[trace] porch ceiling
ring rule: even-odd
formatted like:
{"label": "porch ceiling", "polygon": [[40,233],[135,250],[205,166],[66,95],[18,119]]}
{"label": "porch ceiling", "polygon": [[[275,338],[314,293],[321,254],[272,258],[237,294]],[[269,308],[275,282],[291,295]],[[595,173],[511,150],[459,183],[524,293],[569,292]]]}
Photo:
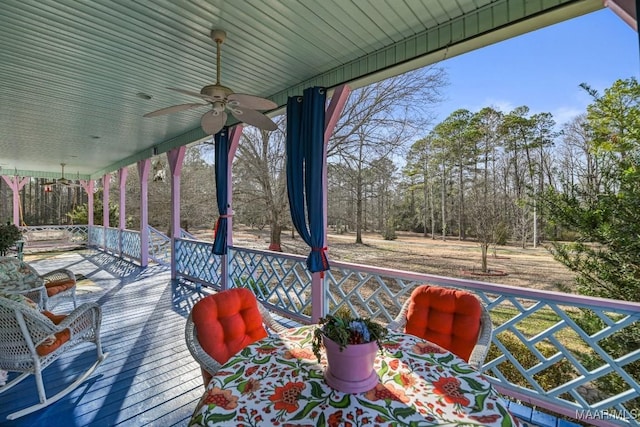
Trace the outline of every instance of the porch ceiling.
{"label": "porch ceiling", "polygon": [[[68,0],[6,0],[0,10],[0,173],[57,178],[63,161],[67,177],[95,178],[141,159],[205,137],[198,124],[204,108],[153,118],[142,118],[143,114],[166,106],[198,101],[165,88],[176,87],[195,91],[215,81],[215,45],[208,36],[211,29],[224,29],[228,35],[222,49],[222,82],[236,92],[268,97],[282,107],[288,96],[299,95],[306,86],[319,85],[331,88],[348,81],[353,88],[450,57],[520,34],[602,8],[602,0],[298,0],[216,0],[188,2],[109,0],[76,1]],[[141,99],[142,93],[153,97],[149,100]]]}

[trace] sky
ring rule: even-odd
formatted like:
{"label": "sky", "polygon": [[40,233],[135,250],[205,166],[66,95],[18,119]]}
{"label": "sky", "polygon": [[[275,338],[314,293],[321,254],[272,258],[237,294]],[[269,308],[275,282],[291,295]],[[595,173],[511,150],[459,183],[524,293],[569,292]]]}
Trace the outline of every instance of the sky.
{"label": "sky", "polygon": [[640,55],[638,36],[629,25],[608,9],[600,11],[547,27],[498,43],[442,61],[439,65],[447,71],[449,83],[444,92],[447,99],[436,108],[437,124],[458,108],[463,108],[476,112],[487,106],[491,106],[507,113],[520,105],[530,106],[531,113],[550,112],[559,125],[586,111],[586,106],[593,100],[579,85],[584,82],[601,93],[618,79],[640,78]]}

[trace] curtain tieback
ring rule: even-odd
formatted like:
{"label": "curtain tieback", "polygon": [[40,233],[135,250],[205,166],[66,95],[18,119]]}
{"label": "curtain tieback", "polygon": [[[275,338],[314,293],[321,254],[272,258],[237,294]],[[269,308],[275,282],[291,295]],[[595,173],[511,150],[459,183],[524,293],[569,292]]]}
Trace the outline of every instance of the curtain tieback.
{"label": "curtain tieback", "polygon": [[[327,252],[328,248],[329,247],[312,247],[312,252],[319,252],[324,253],[322,252]],[[322,262],[324,270],[328,269],[328,264],[326,256],[322,257]],[[320,278],[324,278],[324,271],[320,271]]]}
{"label": "curtain tieback", "polygon": [[214,228],[214,239],[219,229],[220,221],[223,218],[229,218],[233,216],[232,214],[221,214],[223,215],[219,215],[218,220],[217,218],[216,224]]}

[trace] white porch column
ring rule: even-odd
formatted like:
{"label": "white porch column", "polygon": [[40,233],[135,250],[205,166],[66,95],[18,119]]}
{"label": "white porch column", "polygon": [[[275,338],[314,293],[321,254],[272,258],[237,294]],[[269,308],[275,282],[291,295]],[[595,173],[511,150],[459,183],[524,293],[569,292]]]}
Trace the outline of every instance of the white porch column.
{"label": "white porch column", "polygon": [[[340,85],[334,92],[329,105],[326,111],[325,120],[324,146],[322,176],[324,200],[323,199],[324,211],[324,227],[325,231],[323,247],[327,247],[327,222],[328,192],[327,169],[327,154],[328,142],[333,132],[351,91],[347,85]],[[316,322],[327,313],[325,285],[324,272],[312,273],[312,321]]]}
{"label": "white porch column", "polygon": [[141,247],[140,260],[142,268],[148,266],[149,254],[149,243],[148,220],[148,179],[151,161],[150,159],[146,159],[137,162],[138,173],[140,184],[140,241]]}
{"label": "white porch column", "polygon": [[13,202],[13,222],[15,226],[20,227],[20,205],[19,192],[29,180],[29,177],[24,177],[21,179],[17,176],[12,177],[8,176],[2,176],[2,177],[12,190]]}
{"label": "white porch column", "polygon": [[175,148],[167,152],[167,156],[170,168],[171,176],[171,240],[172,238],[171,246],[172,250],[171,257],[171,278],[176,280],[176,272],[175,239],[179,237],[181,228],[180,223],[180,178],[186,146],[182,146],[181,147]]}

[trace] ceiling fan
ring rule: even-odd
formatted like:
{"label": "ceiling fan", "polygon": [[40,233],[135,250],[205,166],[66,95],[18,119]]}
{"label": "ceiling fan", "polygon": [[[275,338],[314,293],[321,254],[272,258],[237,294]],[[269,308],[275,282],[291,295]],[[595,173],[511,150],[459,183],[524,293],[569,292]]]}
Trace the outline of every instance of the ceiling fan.
{"label": "ceiling fan", "polygon": [[73,181],[66,178],[65,179],[64,173],[65,163],[60,163],[62,169],[61,174],[61,178],[48,182],[46,182],[42,185],[49,186],[57,184],[65,186],[78,186],[78,184]]}
{"label": "ceiling fan", "polygon": [[227,36],[223,30],[211,30],[211,37],[216,44],[216,84],[204,86],[199,93],[177,88],[167,88],[178,92],[200,98],[208,102],[208,104],[198,103],[192,103],[170,106],[145,114],[144,117],[152,117],[197,108],[202,106],[211,105],[212,109],[204,114],[201,119],[202,129],[208,134],[214,135],[221,130],[225,124],[229,113],[238,120],[261,129],[272,131],[277,129],[277,125],[268,117],[257,110],[268,110],[276,108],[277,104],[268,99],[246,94],[235,93],[229,88],[220,84],[221,66],[221,46]]}

